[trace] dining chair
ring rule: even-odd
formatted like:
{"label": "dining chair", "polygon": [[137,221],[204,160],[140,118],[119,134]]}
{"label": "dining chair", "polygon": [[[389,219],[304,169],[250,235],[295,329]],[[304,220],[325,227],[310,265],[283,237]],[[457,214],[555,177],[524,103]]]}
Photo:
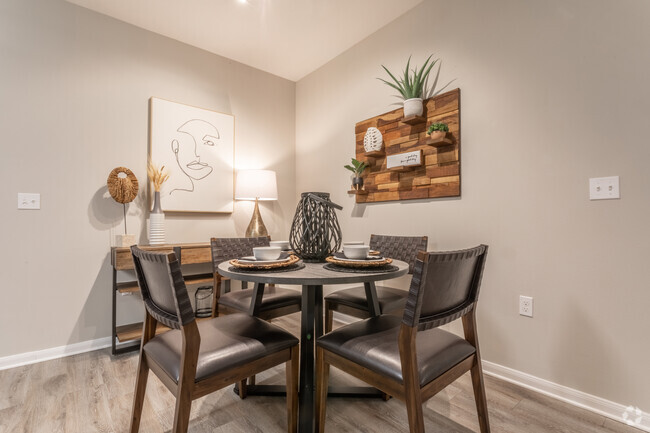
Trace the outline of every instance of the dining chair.
{"label": "dining chair", "polygon": [[[418,252],[427,250],[428,236],[403,236],[381,235],[371,234],[369,246],[371,250],[379,251],[382,256],[403,261],[409,263],[409,274],[412,274]],[[336,291],[324,298],[325,306],[325,332],[331,332],[333,325],[333,312],[337,312],[363,319],[371,316],[364,285]],[[384,286],[377,286],[376,292],[381,313],[398,312],[403,309],[408,291],[396,288]]]}
{"label": "dining chair", "polygon": [[[269,246],[270,237],[244,238],[218,238],[212,237],[211,242],[212,260],[214,280],[213,313],[216,317],[220,314],[242,313],[249,313],[254,290],[245,288],[222,293],[222,277],[218,271],[218,265],[222,262],[246,256],[253,256],[253,247]],[[268,320],[300,311],[302,296],[299,291],[273,286],[265,286],[263,295],[257,316],[263,319]]]}
{"label": "dining chair", "polygon": [[[297,432],[298,392],[298,372],[299,362],[298,339],[284,330],[261,319],[241,314],[196,321],[177,258],[175,254],[149,252],[132,245],[131,249],[137,277],[145,307],[145,318],[133,401],[130,433],[138,433],[149,370],[153,372],[176,398],[172,433],[186,433],[188,428],[192,400],[201,397],[282,363],[286,363],[287,415],[288,432]],[[165,325],[173,330],[156,335],[158,325]]]}
{"label": "dining chair", "polygon": [[[316,418],[317,432],[324,433],[329,367],[333,366],[362,380],[385,393],[405,402],[410,433],[421,433],[425,432],[422,403],[470,370],[481,433],[490,433],[488,415],[475,315],[482,276],[488,248],[485,244],[474,248],[459,251],[419,253],[417,258],[403,317],[384,314],[346,325],[317,339],[316,378]],[[463,320],[464,338],[438,328],[459,318]]]}

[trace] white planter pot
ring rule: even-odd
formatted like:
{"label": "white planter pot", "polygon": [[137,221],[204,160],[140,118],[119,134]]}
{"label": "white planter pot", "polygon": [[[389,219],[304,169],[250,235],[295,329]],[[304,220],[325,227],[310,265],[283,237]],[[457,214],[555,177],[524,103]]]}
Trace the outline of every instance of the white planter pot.
{"label": "white planter pot", "polygon": [[417,116],[421,116],[423,113],[423,102],[422,98],[413,98],[404,100],[404,117]]}

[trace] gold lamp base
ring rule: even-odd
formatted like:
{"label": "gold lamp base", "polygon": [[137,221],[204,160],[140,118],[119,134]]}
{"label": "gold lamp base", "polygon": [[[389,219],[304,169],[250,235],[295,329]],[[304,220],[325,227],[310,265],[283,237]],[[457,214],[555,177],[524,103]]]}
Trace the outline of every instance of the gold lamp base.
{"label": "gold lamp base", "polygon": [[257,237],[268,236],[268,232],[263,222],[262,217],[259,210],[258,199],[256,199],[255,204],[254,211],[250,222],[245,233],[245,237],[249,238],[253,237]]}

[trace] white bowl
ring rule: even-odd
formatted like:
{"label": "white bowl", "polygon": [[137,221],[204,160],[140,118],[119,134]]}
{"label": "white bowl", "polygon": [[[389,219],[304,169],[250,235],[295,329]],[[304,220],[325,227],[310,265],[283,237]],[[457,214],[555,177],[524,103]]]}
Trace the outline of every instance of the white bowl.
{"label": "white bowl", "polygon": [[343,242],[343,246],[350,245],[364,245],[364,242],[362,241],[346,241],[348,242]]}
{"label": "white bowl", "polygon": [[351,259],[366,259],[369,253],[370,248],[366,245],[344,245],[343,250],[345,257]]}
{"label": "white bowl", "polygon": [[282,250],[289,250],[290,248],[289,241],[270,241],[270,246],[273,247],[278,247]]}
{"label": "white bowl", "polygon": [[260,260],[264,261],[275,260],[279,258],[281,254],[281,248],[274,246],[267,247],[257,247],[253,248],[253,254],[256,260]]}

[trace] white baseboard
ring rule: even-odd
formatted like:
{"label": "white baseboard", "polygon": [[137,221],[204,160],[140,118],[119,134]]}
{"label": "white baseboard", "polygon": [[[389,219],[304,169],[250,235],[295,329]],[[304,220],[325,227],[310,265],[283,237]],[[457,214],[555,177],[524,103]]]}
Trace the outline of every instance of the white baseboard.
{"label": "white baseboard", "polygon": [[73,355],[105,348],[111,346],[111,337],[106,337],[98,339],[86,341],[69,345],[56,347],[37,351],[24,353],[5,357],[0,357],[0,370],[12,368]]}
{"label": "white baseboard", "polygon": [[[598,397],[561,385],[509,368],[488,361],[482,360],[484,374],[496,377],[519,386],[532,390],[575,406],[591,411],[616,421],[624,423],[646,432],[650,432],[650,413],[644,412],[633,406],[627,406]],[[345,324],[353,323],[356,319],[335,313],[335,319]]]}
{"label": "white baseboard", "polygon": [[496,377],[519,386],[529,389],[573,405],[599,414],[612,419],[635,427],[643,431],[650,432],[650,414],[641,411],[637,408],[620,404],[567,387],[503,366],[483,360],[483,370],[485,374]]}

